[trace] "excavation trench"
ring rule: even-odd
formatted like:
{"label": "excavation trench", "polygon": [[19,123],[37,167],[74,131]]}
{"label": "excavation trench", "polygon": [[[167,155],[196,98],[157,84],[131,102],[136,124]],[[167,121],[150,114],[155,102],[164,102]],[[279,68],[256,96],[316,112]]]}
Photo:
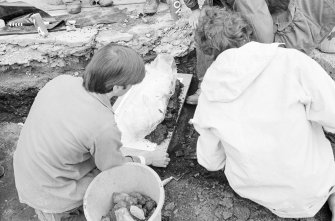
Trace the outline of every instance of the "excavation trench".
{"label": "excavation trench", "polygon": [[[198,134],[188,122],[193,116],[195,110],[195,106],[185,104],[180,115],[175,132],[170,144],[168,152],[170,153],[171,161],[167,168],[153,168],[162,179],[173,176],[182,178],[177,181],[171,181],[165,188],[166,194],[166,198],[162,214],[163,221],[193,221],[197,220],[201,221],[224,220],[234,221],[239,220],[262,220],[266,221],[273,220],[284,220],[277,217],[268,210],[248,200],[244,199],[239,196],[231,189],[225,176],[222,171],[214,172],[208,172],[197,163],[195,151]],[[36,95],[41,87],[48,81],[59,74],[68,74],[79,75],[83,73],[84,62],[82,67],[74,67],[71,69],[44,70],[37,68],[35,69],[30,67],[28,74],[24,73],[19,78],[14,75],[17,71],[8,71],[6,74],[8,82],[15,82],[17,84],[20,79],[29,79],[33,76],[32,83],[23,82],[22,90],[15,88],[13,90],[1,91],[0,100],[0,122],[6,122],[23,123],[27,115]],[[4,214],[2,218],[6,220],[11,217],[18,216],[22,211],[22,205],[18,203],[17,196],[8,194],[15,191],[12,168],[8,180],[11,185],[4,185],[1,190],[6,201],[0,201],[0,214]],[[185,56],[175,59],[179,73],[188,73],[194,75],[188,94],[194,93],[197,88],[198,82],[195,76],[196,55],[194,51]],[[330,219],[330,212],[326,204],[313,220],[325,221]],[[11,159],[0,159],[2,162],[6,162],[6,168],[9,168],[12,163]],[[153,60],[155,56],[145,57],[146,62]],[[33,210],[28,207],[29,214],[34,214]],[[335,140],[330,134],[328,138]],[[307,219],[293,219],[295,220],[305,220]],[[10,209],[11,213],[7,213]]]}

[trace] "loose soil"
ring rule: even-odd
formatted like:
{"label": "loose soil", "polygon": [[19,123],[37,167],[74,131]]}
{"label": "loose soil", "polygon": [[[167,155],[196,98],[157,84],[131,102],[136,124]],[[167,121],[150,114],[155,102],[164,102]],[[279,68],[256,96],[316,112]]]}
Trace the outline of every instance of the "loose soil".
{"label": "loose soil", "polygon": [[150,141],[159,145],[160,144],[167,138],[169,132],[173,132],[173,131],[177,125],[177,123],[178,115],[181,103],[179,96],[182,90],[183,86],[183,85],[178,79],[176,82],[174,94],[171,97],[168,103],[164,120],[157,126],[155,130],[145,137],[147,139]]}

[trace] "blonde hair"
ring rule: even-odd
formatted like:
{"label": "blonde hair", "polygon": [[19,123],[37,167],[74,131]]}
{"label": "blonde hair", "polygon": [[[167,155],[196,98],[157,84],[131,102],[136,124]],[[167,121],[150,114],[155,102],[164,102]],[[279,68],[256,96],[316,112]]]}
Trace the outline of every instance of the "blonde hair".
{"label": "blonde hair", "polygon": [[213,7],[206,7],[202,9],[202,16],[200,17],[198,25],[195,31],[195,40],[197,45],[205,54],[212,55],[215,57],[222,52],[230,48],[235,48],[239,47],[243,45],[249,41],[252,30],[246,20],[242,18],[239,14],[235,12],[229,11],[223,8]]}

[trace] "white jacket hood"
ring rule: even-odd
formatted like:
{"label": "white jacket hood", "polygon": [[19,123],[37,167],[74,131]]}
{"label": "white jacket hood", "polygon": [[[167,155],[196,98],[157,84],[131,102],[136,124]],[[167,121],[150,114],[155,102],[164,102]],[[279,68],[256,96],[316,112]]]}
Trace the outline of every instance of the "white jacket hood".
{"label": "white jacket hood", "polygon": [[238,98],[263,71],[273,59],[278,49],[278,43],[268,44],[263,44],[255,42],[251,42],[239,48],[229,49],[221,53],[208,69],[201,86],[203,95],[210,101],[217,102],[229,102]]}

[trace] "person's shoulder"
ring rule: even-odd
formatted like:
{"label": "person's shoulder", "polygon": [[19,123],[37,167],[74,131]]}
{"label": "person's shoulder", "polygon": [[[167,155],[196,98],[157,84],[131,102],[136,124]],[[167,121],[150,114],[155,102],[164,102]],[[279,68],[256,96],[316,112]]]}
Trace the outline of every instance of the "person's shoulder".
{"label": "person's shoulder", "polygon": [[62,74],[54,78],[48,82],[46,84],[43,88],[43,91],[59,91],[59,88],[62,88],[62,91],[73,90],[75,90],[75,88],[80,88],[81,84],[82,86],[82,81],[83,81],[81,77],[77,77],[69,75]]}
{"label": "person's shoulder", "polygon": [[309,58],[309,56],[305,53],[297,49],[293,48],[278,47],[279,51],[278,49],[279,52],[288,56],[302,57]]}
{"label": "person's shoulder", "polygon": [[55,83],[70,83],[75,82],[82,81],[82,78],[81,77],[77,77],[70,75],[69,75],[64,74],[60,75],[51,80],[50,82]]}

